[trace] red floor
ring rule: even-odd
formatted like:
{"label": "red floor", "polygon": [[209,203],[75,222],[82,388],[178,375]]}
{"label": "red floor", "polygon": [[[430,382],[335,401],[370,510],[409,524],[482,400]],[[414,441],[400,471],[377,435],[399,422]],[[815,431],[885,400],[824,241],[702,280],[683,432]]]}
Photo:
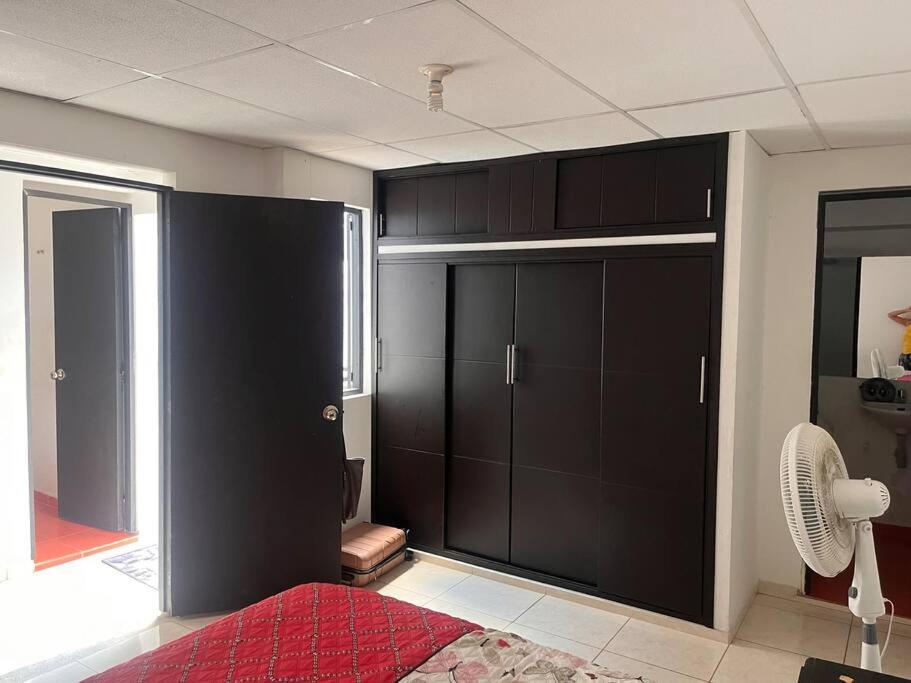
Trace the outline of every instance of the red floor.
{"label": "red floor", "polygon": [[74,523],[58,517],[57,499],[35,491],[35,571],[64,563],[132,542],[136,539],[136,535],[122,532],[114,532]]}
{"label": "red floor", "polygon": [[[883,595],[893,601],[897,616],[911,617],[911,550],[911,528],[874,522],[874,537],[881,584]],[[841,604],[847,604],[847,595],[853,576],[853,562],[845,571],[833,578],[825,578],[810,572],[806,594],[820,599]]]}

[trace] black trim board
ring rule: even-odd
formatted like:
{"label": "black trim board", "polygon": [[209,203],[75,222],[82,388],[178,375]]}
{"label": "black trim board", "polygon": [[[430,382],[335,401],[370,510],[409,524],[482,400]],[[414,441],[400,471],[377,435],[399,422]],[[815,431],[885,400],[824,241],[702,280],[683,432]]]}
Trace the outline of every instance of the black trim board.
{"label": "black trim board", "polygon": [[169,186],[160,185],[139,181],[77,171],[10,161],[0,159],[0,171],[14,172],[89,182],[156,192],[164,192],[174,189]]}

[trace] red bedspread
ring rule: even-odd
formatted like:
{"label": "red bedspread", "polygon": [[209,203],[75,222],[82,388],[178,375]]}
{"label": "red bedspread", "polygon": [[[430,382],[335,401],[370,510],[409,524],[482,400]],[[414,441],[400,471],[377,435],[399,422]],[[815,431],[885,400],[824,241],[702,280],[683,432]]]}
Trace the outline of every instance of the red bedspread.
{"label": "red bedspread", "polygon": [[474,624],[362,589],[326,584],[305,584],[276,595],[89,679],[108,682],[143,681],[258,681],[274,680],[391,681],[398,680],[445,646],[465,634],[479,628]]}

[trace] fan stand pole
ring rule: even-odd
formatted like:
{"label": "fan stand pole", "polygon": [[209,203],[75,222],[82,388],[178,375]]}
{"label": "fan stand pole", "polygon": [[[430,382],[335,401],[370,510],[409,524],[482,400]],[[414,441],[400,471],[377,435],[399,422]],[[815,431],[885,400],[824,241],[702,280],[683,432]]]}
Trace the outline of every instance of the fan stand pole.
{"label": "fan stand pole", "polygon": [[861,669],[877,672],[882,672],[881,657],[876,628],[877,618],[885,614],[885,606],[882,594],[874,544],[872,525],[867,519],[856,522],[855,570],[848,602],[851,612],[863,621],[863,640],[861,646]]}

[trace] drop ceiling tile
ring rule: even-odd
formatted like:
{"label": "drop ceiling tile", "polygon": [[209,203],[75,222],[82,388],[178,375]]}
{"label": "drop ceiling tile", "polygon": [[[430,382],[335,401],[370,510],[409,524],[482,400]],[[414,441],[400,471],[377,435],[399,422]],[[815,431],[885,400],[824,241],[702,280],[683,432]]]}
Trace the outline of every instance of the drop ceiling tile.
{"label": "drop ceiling tile", "polygon": [[652,139],[656,136],[621,114],[616,112],[591,116],[500,129],[506,134],[522,142],[546,151],[606,146]]}
{"label": "drop ceiling tile", "polygon": [[397,149],[383,145],[371,145],[352,149],[338,150],[323,153],[322,156],[342,162],[375,170],[423,165],[433,163],[433,160],[419,156]]}
{"label": "drop ceiling tile", "polygon": [[287,40],[355,22],[360,22],[419,3],[425,0],[258,0],[254,2],[247,0],[184,0],[188,3],[258,32],[279,40]]}
{"label": "drop ceiling tile", "polygon": [[487,130],[482,130],[461,134],[395,143],[395,147],[431,158],[441,162],[454,162],[497,158],[534,153],[535,149]]}
{"label": "drop ceiling tile", "polygon": [[750,133],[759,145],[770,155],[821,150],[825,148],[817,135],[807,123],[803,125],[785,126],[760,130],[751,130]]}
{"label": "drop ceiling tile", "polygon": [[269,40],[175,0],[14,0],[4,0],[0,5],[0,29],[62,46],[156,74],[267,44]]}
{"label": "drop ceiling tile", "polygon": [[143,78],[139,72],[75,52],[11,34],[0,32],[0,88],[62,100]]}
{"label": "drop ceiling tile", "polygon": [[299,52],[283,46],[274,46],[169,74],[170,78],[309,121],[317,125],[344,131],[378,142],[446,134],[471,130],[475,127],[445,113],[428,112],[423,103],[331,68]]}
{"label": "drop ceiling tile", "polygon": [[848,0],[747,0],[749,6],[791,77],[796,83],[861,76],[911,69],[911,51],[908,44],[908,27],[911,23],[911,3],[906,0],[876,0],[872,2]]}
{"label": "drop ceiling tile", "polygon": [[358,145],[362,143],[358,138],[320,128],[309,123],[267,111],[161,78],[146,79],[101,92],[74,99],[73,103],[157,124],[196,132],[263,147],[281,145],[314,152]]}
{"label": "drop ceiling tile", "polygon": [[550,0],[464,0],[465,4],[554,64],[622,108],[637,108],[773,88],[783,86],[781,79],[734,2],[727,0],[638,0],[634,2],[606,2],[602,0],[575,0],[571,2],[554,2]]}
{"label": "drop ceiling tile", "polygon": [[444,101],[446,110],[486,126],[493,127],[603,112],[611,108],[552,70],[454,2],[446,0],[419,6],[348,28],[342,33],[330,32],[295,41],[294,46],[321,59],[423,100],[427,93],[427,79],[417,69],[425,63],[444,63],[454,66],[455,72],[444,79]]}
{"label": "drop ceiling tile", "polygon": [[637,110],[630,113],[635,117],[665,137],[673,137],[727,131],[771,128],[806,124],[806,120],[791,94],[786,89],[702,101],[651,109]]}
{"label": "drop ceiling tile", "polygon": [[799,91],[829,143],[834,147],[847,147],[904,144],[911,143],[911,73],[905,73],[799,86]]}

